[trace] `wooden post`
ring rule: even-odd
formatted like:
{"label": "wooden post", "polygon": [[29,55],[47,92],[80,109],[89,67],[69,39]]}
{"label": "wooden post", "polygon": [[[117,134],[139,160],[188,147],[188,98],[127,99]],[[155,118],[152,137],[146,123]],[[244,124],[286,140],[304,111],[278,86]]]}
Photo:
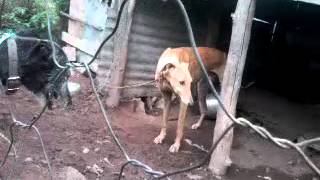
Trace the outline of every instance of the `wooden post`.
{"label": "wooden post", "polygon": [[[120,21],[117,33],[115,34],[114,45],[114,55],[113,61],[112,74],[110,80],[110,84],[113,86],[122,86],[125,76],[125,71],[127,63],[128,55],[128,44],[131,27],[133,15],[134,8],[135,4],[135,0],[130,0],[126,5],[126,9],[123,11],[127,10],[127,14],[125,11],[123,14]],[[106,102],[107,106],[112,107],[117,107],[119,104],[121,93],[121,89],[111,88],[109,88],[108,95]]]}
{"label": "wooden post", "polygon": [[[241,85],[242,75],[245,63],[250,37],[252,21],[254,15],[256,0],[238,0],[236,10],[233,16],[233,26],[230,45],[222,86],[221,95],[223,103],[226,107],[227,111],[234,115],[235,115],[237,100],[239,92]],[[233,130],[231,130],[222,140],[219,144],[216,149],[212,154],[210,162],[209,167],[213,174],[219,176],[225,174],[227,169],[231,164],[230,154],[233,137]],[[220,137],[223,132],[232,122],[224,113],[221,108],[219,108],[217,116],[216,124],[214,129],[214,133],[213,142],[215,142],[219,136]]]}

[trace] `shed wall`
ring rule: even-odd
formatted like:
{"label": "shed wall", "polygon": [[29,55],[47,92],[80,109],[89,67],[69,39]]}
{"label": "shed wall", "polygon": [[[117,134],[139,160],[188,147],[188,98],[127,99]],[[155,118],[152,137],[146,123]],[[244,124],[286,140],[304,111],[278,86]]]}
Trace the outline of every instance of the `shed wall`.
{"label": "shed wall", "polygon": [[[158,59],[164,50],[169,47],[173,47],[190,46],[186,31],[185,24],[180,12],[176,4],[169,1],[165,2],[157,0],[139,0],[136,4],[133,17],[133,21],[130,34],[128,48],[128,61],[123,85],[137,84],[135,83],[142,83],[153,80]],[[152,85],[149,85],[140,87],[127,89],[123,89],[122,96],[124,98],[129,97],[152,96],[160,95],[159,91]],[[199,26],[195,29],[196,38],[201,45],[205,42],[207,28]]]}

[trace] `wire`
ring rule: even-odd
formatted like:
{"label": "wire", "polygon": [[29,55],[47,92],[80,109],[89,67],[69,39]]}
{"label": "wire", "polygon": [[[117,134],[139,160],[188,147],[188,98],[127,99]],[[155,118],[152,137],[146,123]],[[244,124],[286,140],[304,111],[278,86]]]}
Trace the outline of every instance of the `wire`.
{"label": "wire", "polygon": [[98,48],[94,56],[93,57],[88,63],[90,65],[95,61],[99,54],[102,49],[102,48],[107,41],[114,35],[118,28],[120,23],[122,13],[124,9],[125,5],[126,4],[128,0],[123,0],[122,4],[121,4],[119,12],[118,12],[116,24],[112,31],[103,41]]}
{"label": "wire", "polygon": [[[32,127],[38,136],[40,141],[43,152],[44,155],[47,162],[49,173],[50,178],[51,180],[53,179],[53,175],[51,166],[50,161],[46,152],[42,137],[39,130],[36,126],[33,125]],[[13,123],[11,125],[10,131],[11,137],[12,139],[13,140],[13,135],[12,128],[15,126],[19,127],[23,129],[29,129],[30,126],[22,122],[17,120],[14,115],[12,108],[13,107],[10,107],[10,111],[11,117],[13,121]],[[9,153],[10,149],[13,146],[10,146],[8,150]]]}
{"label": "wire", "polygon": [[[11,143],[10,139],[5,136],[4,134],[0,133],[0,137],[5,140],[8,144],[12,144]],[[15,146],[13,146],[14,156],[17,157],[17,152]]]}
{"label": "wire", "polygon": [[103,104],[101,100],[94,84],[94,81],[89,67],[88,64],[84,63],[84,68],[85,66],[86,70],[88,73],[90,80],[93,91],[96,97],[97,103],[98,101],[99,106],[104,118],[107,125],[108,129],[110,132],[114,140],[119,148],[122,152],[126,159],[128,160],[130,159],[127,153],[116,136],[114,132],[111,124],[109,119],[110,119],[107,114]]}
{"label": "wire", "polygon": [[56,53],[55,44],[53,40],[51,28],[51,23],[49,11],[49,0],[45,0],[46,8],[47,24],[47,30],[50,42],[52,49],[52,54],[53,60],[56,66],[62,69],[64,69],[68,67],[69,66],[66,66],[60,65],[56,58]]}
{"label": "wire", "polygon": [[[47,12],[46,10],[47,16],[47,28],[49,39],[52,49],[53,60],[56,66],[62,69],[64,69],[68,67],[69,66],[77,67],[81,67],[82,66],[77,66],[73,63],[68,62],[66,65],[66,66],[60,65],[56,58],[56,51],[55,47],[56,43],[53,40],[52,36],[51,23],[48,4],[50,2],[47,0],[45,0],[46,6]],[[116,23],[116,24],[112,31],[103,41],[99,46],[95,54],[88,64],[91,65],[97,58],[100,52],[107,41],[114,35],[117,30],[119,26],[122,13],[126,4],[128,0],[124,0],[121,5],[117,17],[118,17]]]}
{"label": "wire", "polygon": [[[68,61],[68,58],[66,54],[60,45],[53,41],[54,47],[58,48],[58,50],[62,52],[62,54],[64,57],[68,62],[66,63],[66,67],[61,69],[64,69],[68,67],[79,67],[75,65],[75,64]],[[27,37],[17,36],[17,35],[13,37],[20,40],[29,41],[35,41],[42,42],[51,43],[51,41],[47,39],[43,39],[31,37]],[[53,53],[53,59],[55,60],[55,56]],[[56,64],[55,61],[53,62]],[[54,49],[56,48],[51,48]]]}
{"label": "wire", "polygon": [[0,168],[2,168],[6,162],[6,161],[8,157],[12,147],[13,147],[14,140],[13,131],[14,123],[12,123],[9,128],[10,136],[10,144],[5,156],[0,166]]}
{"label": "wire", "polygon": [[[49,173],[50,178],[51,180],[53,179],[53,175],[51,166],[50,161],[46,152],[42,137],[38,128],[32,124],[33,125],[28,125],[16,119],[12,109],[11,105],[9,105],[9,109],[12,121],[14,122],[9,126],[10,140],[10,144],[6,154],[3,161],[1,163],[0,168],[2,168],[6,162],[7,159],[12,148],[13,148],[15,155],[16,158],[16,149],[14,145],[14,139],[13,128],[16,127],[24,129],[32,127],[34,129],[38,136],[40,141],[45,158],[47,162]],[[0,81],[0,95],[4,94],[4,89],[2,84]],[[8,104],[9,104],[11,103],[9,101]],[[16,162],[16,159],[15,160]]]}
{"label": "wire", "polygon": [[[124,148],[115,134],[112,127],[110,119],[108,116],[103,104],[96,89],[92,75],[88,64],[87,63],[83,63],[84,66],[89,76],[90,82],[97,101],[99,105],[101,111],[105,120],[107,127],[113,139],[116,143],[116,144],[121,151],[122,153],[125,157],[127,162],[124,164],[129,164],[142,168],[146,173],[150,174],[154,177],[156,177],[165,174],[163,173],[158,171],[154,171],[151,167],[137,160],[133,159],[131,159]],[[123,174],[120,174],[120,179],[122,175]]]}
{"label": "wire", "polygon": [[[121,166],[121,169],[119,175],[118,180],[121,180],[123,172],[124,172],[124,168],[128,165],[130,165],[130,164],[135,166],[140,167],[147,173],[151,175],[155,178],[156,178],[163,175],[164,173],[159,171],[155,171],[151,169],[152,168],[142,163],[137,160],[133,159],[132,159],[128,161]],[[171,179],[169,178],[167,177],[167,179]]]}
{"label": "wire", "polygon": [[153,81],[148,81],[146,82],[133,84],[121,86],[114,86],[110,84],[107,84],[106,87],[114,89],[121,89],[130,88],[139,87],[154,83],[156,80],[151,80]]}
{"label": "wire", "polygon": [[[235,123],[245,127],[249,127],[259,134],[261,136],[265,138],[270,140],[277,145],[282,148],[294,148],[306,161],[309,167],[313,170],[320,176],[320,170],[304,153],[299,146],[288,140],[279,138],[272,136],[270,132],[268,132],[265,128],[258,126],[254,125],[250,122],[247,120],[243,118],[236,118],[231,114],[227,111],[224,105],[221,100],[220,96],[217,92],[214,86],[209,77],[198,51],[195,41],[190,21],[188,15],[184,6],[181,0],[176,0],[177,3],[183,15],[187,28],[188,36],[192,47],[195,53],[197,61],[201,68],[202,72],[203,72],[211,90],[214,94],[220,106],[220,107],[230,120],[231,120]],[[306,140],[309,142],[317,142],[316,138],[312,139]],[[304,144],[304,140],[303,142],[300,142],[300,144]]]}
{"label": "wire", "polygon": [[29,128],[30,128],[40,119],[42,115],[46,110],[49,104],[48,100],[46,100],[46,102],[44,106],[38,115],[34,116],[31,123],[29,124]]}
{"label": "wire", "polygon": [[175,171],[168,173],[165,174],[159,177],[155,178],[156,179],[162,179],[166,177],[167,177],[181,173],[193,170],[194,169],[198,168],[202,166],[209,160],[212,153],[217,147],[220,142],[223,138],[236,124],[234,123],[232,123],[229,127],[224,130],[224,131],[216,141],[211,147],[205,158],[198,164],[190,167],[185,168]]}
{"label": "wire", "polygon": [[216,97],[220,105],[220,106],[226,114],[231,120],[236,121],[236,119],[228,112],[223,104],[219,95],[212,82],[204,65],[201,57],[197,49],[197,46],[194,37],[192,28],[188,15],[184,6],[181,0],[175,0],[179,6],[180,9],[183,15],[187,28],[188,36],[192,47],[196,56],[197,61],[201,68],[202,72],[203,72],[208,83],[210,88]]}

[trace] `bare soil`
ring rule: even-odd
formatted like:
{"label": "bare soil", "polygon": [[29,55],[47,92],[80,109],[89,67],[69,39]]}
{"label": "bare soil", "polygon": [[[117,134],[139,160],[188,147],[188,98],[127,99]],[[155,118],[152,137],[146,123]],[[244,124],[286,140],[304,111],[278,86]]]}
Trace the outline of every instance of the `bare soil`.
{"label": "bare soil", "polygon": [[[36,125],[40,129],[54,172],[58,173],[64,166],[71,166],[86,176],[87,179],[116,179],[121,166],[126,160],[113,141],[108,132],[93,93],[90,88],[88,79],[77,74],[72,80],[81,84],[81,92],[73,98],[73,105],[68,108],[57,106],[51,111],[47,111]],[[167,172],[199,163],[205,157],[206,153],[184,142],[179,153],[172,154],[167,151],[174,140],[175,134],[176,121],[169,121],[169,130],[167,138],[162,145],[154,145],[153,140],[159,133],[161,116],[153,116],[147,115],[138,108],[134,113],[133,102],[125,102],[117,109],[109,111],[114,129],[120,140],[131,157],[147,164],[156,170]],[[223,179],[230,180],[253,180],[257,179],[290,180],[311,180],[315,175],[294,151],[281,149],[248,130],[244,128],[236,127],[232,156],[233,164]],[[311,121],[307,123],[305,119],[298,121],[289,121],[290,117],[286,117],[284,121],[278,121],[282,114],[291,114],[295,117],[298,111],[307,107],[295,105],[296,110],[290,109],[290,102],[273,95],[253,89],[247,90],[241,94],[240,105],[242,115],[248,116],[252,120],[262,124],[278,136],[293,138],[310,129],[319,131],[319,121]],[[32,130],[14,131],[18,149],[18,156],[16,165],[10,179],[32,180],[37,179],[48,179],[48,171],[38,137]],[[205,121],[202,127],[198,130],[191,130],[191,125],[199,116],[192,110],[188,116],[188,123],[185,130],[185,138],[207,149],[210,147],[212,140],[214,121]],[[34,113],[39,111],[40,107],[31,94],[23,90],[10,97],[10,102],[15,104],[17,117],[20,121],[28,122],[32,117]],[[190,172],[174,176],[171,178],[179,180],[192,178],[215,179],[205,166]],[[0,102],[0,131],[8,136],[8,126],[10,119],[6,102],[2,95]],[[147,179],[151,177],[146,175],[139,169],[130,166],[125,169],[124,179]],[[6,180],[13,165],[14,159],[11,155],[4,167],[0,169],[0,178]],[[92,166],[95,164],[104,170],[99,176],[85,169],[88,166]],[[0,158],[2,159],[9,145],[1,139],[0,148]],[[307,152],[312,158],[320,166],[320,156],[315,152]],[[178,107],[174,107],[172,115],[173,120],[177,115]],[[306,109],[316,117],[319,111],[311,111],[311,107]],[[89,149],[89,153],[82,153],[85,148]],[[32,157],[31,161],[25,161],[27,157]],[[301,117],[308,118],[305,114],[301,113]],[[275,106],[279,106],[281,110],[276,110]],[[297,123],[295,127],[290,126]]]}

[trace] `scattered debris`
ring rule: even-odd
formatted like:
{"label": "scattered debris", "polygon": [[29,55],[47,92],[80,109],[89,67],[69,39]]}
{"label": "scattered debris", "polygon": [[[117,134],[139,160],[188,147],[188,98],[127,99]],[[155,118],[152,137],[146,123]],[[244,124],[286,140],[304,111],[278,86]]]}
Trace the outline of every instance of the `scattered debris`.
{"label": "scattered debris", "polygon": [[[113,172],[112,175],[119,176],[120,174],[120,172]],[[121,177],[125,177],[125,173],[123,172],[121,176]]]}
{"label": "scattered debris", "polygon": [[70,151],[69,150],[68,155],[73,156],[77,155],[76,154],[76,152],[72,151]]}
{"label": "scattered debris", "polygon": [[106,139],[107,140],[99,141],[101,140],[96,140],[95,142],[100,145],[107,143],[111,143],[111,141]]}
{"label": "scattered debris", "polygon": [[82,174],[76,169],[70,166],[66,167],[64,167],[59,173],[58,171],[58,176],[57,174],[58,179],[69,180],[86,180],[86,177]]}
{"label": "scattered debris", "polygon": [[96,152],[100,151],[100,148],[96,148],[95,147],[94,152]]}
{"label": "scattered debris", "polygon": [[268,176],[261,176],[259,175],[256,177],[261,178],[267,180],[272,180],[272,178]]}
{"label": "scattered debris", "polygon": [[184,139],[185,142],[191,146],[195,147],[200,150],[208,153],[209,151],[205,149],[203,145],[201,145],[201,146],[197,144],[193,144],[191,140],[189,139]]}
{"label": "scattered debris", "polygon": [[29,163],[33,162],[33,159],[31,157],[27,157],[24,161],[25,163]]}
{"label": "scattered debris", "polygon": [[33,141],[34,140],[38,140],[39,138],[36,136],[32,136]]}
{"label": "scattered debris", "polygon": [[104,158],[103,161],[107,163],[108,165],[113,167],[114,165],[110,162],[108,158]]}
{"label": "scattered debris", "polygon": [[82,153],[86,154],[89,153],[90,150],[88,149],[90,148],[84,147],[83,148]]}
{"label": "scattered debris", "polygon": [[190,151],[181,151],[182,153],[191,154],[193,153]]}
{"label": "scattered debris", "polygon": [[203,179],[203,177],[199,175],[194,175],[190,173],[187,173],[187,177],[191,180],[199,180]]}
{"label": "scattered debris", "polygon": [[44,165],[47,165],[49,163],[45,160],[40,160],[40,163]]}
{"label": "scattered debris", "polygon": [[88,172],[90,172],[97,175],[99,178],[101,176],[103,172],[104,172],[102,168],[101,168],[96,164],[95,164],[91,167],[92,166],[87,166],[85,171]]}

